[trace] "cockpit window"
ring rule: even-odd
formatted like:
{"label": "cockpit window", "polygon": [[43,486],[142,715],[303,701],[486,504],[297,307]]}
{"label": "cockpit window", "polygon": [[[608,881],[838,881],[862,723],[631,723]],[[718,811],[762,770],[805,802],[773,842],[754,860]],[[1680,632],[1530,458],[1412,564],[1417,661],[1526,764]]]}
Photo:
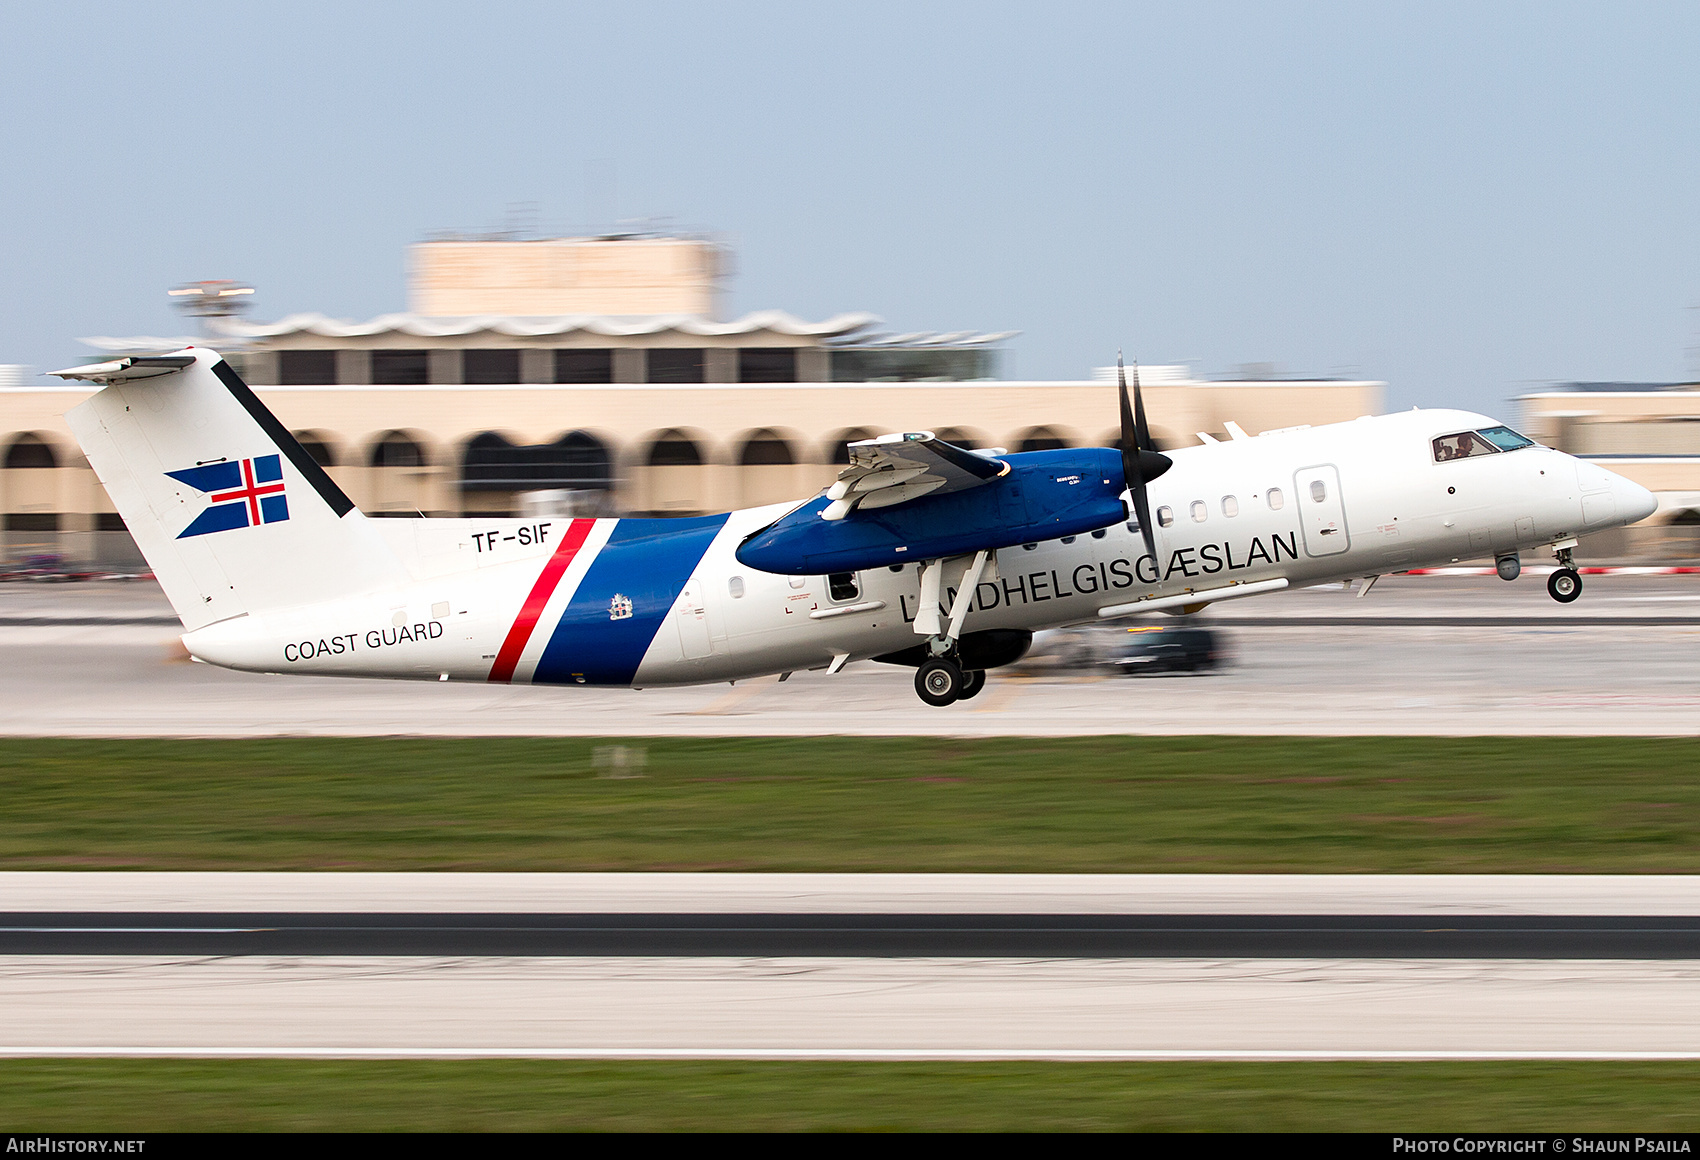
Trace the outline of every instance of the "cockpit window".
{"label": "cockpit window", "polygon": [[1533,441],[1506,426],[1497,426],[1473,432],[1464,432],[1443,436],[1433,441],[1434,459],[1439,462],[1493,454],[1536,445]]}
{"label": "cockpit window", "polygon": [[1434,458],[1438,462],[1446,462],[1471,457],[1496,454],[1500,449],[1475,432],[1463,432],[1439,437],[1433,441]]}
{"label": "cockpit window", "polygon": [[1504,425],[1481,430],[1477,433],[1504,452],[1535,445],[1533,441]]}

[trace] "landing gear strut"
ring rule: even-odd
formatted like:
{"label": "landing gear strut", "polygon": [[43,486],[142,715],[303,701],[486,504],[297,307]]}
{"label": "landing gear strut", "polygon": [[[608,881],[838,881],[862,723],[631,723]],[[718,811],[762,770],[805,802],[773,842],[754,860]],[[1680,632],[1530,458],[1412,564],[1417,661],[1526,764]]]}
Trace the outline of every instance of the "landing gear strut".
{"label": "landing gear strut", "polygon": [[1549,576],[1547,585],[1549,593],[1554,600],[1563,603],[1574,602],[1581,594],[1583,585],[1580,575],[1574,566],[1573,553],[1574,540],[1562,547],[1555,547],[1554,552],[1560,568]]}
{"label": "landing gear strut", "polygon": [[920,569],[921,598],[914,625],[916,632],[927,637],[927,646],[932,655],[919,666],[915,680],[916,691],[925,703],[938,707],[975,696],[983,689],[986,677],[983,671],[965,671],[960,662],[957,643],[976,588],[991,556],[989,550],[980,550],[967,567],[951,607],[948,624],[941,623],[940,606],[943,560],[925,560]]}

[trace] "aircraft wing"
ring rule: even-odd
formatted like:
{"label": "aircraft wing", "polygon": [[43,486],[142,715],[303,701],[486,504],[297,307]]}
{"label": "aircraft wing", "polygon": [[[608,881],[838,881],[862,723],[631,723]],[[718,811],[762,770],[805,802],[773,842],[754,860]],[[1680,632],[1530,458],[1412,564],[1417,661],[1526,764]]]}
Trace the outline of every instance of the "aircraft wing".
{"label": "aircraft wing", "polygon": [[935,494],[945,494],[980,486],[1009,472],[1009,464],[986,453],[973,452],[936,438],[931,432],[907,432],[848,444],[850,463],[827,492],[830,502],[820,515],[826,520],[841,520],[856,510],[890,507]]}

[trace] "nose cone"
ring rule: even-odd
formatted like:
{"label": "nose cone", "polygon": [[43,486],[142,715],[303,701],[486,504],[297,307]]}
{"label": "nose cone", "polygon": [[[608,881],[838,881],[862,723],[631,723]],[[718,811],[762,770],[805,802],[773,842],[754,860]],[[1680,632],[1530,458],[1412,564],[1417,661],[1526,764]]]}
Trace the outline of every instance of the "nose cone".
{"label": "nose cone", "polygon": [[1614,474],[1612,488],[1620,521],[1626,524],[1637,522],[1653,514],[1658,506],[1657,499],[1651,491],[1632,481]]}

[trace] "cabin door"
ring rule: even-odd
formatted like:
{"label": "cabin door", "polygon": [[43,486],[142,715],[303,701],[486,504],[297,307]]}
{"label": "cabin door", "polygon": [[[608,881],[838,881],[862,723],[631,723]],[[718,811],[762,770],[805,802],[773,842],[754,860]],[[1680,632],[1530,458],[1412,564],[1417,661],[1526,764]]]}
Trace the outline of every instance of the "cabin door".
{"label": "cabin door", "polygon": [[1348,551],[1349,541],[1337,469],[1331,465],[1320,465],[1299,470],[1295,475],[1295,497],[1301,516],[1301,524],[1307,552],[1312,557],[1330,556]]}

